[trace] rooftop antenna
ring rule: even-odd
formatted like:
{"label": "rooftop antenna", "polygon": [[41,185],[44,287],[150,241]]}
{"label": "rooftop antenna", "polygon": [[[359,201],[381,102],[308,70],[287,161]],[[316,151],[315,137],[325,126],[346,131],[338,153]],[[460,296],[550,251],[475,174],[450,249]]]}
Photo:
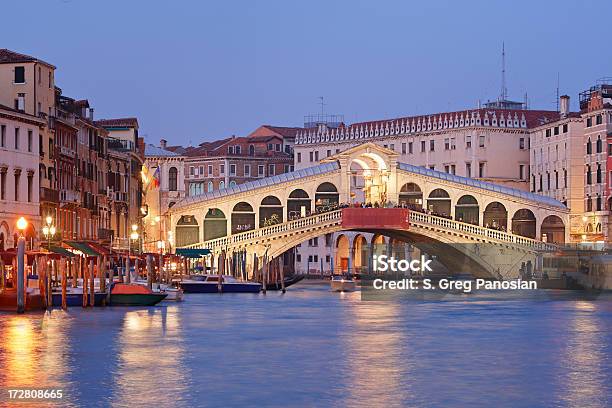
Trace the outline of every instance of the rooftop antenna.
{"label": "rooftop antenna", "polygon": [[324,102],[324,97],[322,96],[319,97],[320,101],[319,103],[321,107],[321,114],[323,117],[324,113],[324,108],[326,104]]}
{"label": "rooftop antenna", "polygon": [[502,75],[501,92],[500,97],[502,101],[506,100],[507,98],[507,92],[506,83],[505,72],[506,74],[505,67],[505,44],[506,43],[502,42]]}
{"label": "rooftop antenna", "polygon": [[560,100],[559,90],[560,86],[559,87],[560,81],[559,71],[557,74],[557,78],[556,95],[556,109],[558,113],[560,110],[559,102]]}

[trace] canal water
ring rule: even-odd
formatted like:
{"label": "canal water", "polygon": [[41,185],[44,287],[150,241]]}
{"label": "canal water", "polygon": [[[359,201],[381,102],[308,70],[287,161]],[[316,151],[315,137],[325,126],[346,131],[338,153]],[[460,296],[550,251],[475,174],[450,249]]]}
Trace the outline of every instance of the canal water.
{"label": "canal water", "polygon": [[20,404],[14,406],[111,407],[285,406],[358,407],[455,407],[612,407],[612,300],[563,300],[551,296],[541,300],[508,299],[504,301],[480,294],[448,296],[442,301],[409,300],[389,302],[361,301],[359,293],[332,294],[326,284],[303,283],[293,286],[285,295],[273,292],[266,295],[187,295],[185,302],[148,308],[109,308],[57,310],[46,314],[0,315],[0,406],[6,406],[4,390],[17,387],[63,389],[64,399],[57,404]]}

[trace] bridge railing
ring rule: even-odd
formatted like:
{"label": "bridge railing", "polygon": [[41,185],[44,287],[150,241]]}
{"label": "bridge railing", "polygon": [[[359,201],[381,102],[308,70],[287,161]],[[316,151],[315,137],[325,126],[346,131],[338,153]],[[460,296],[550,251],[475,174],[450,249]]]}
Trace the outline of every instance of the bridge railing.
{"label": "bridge railing", "polygon": [[530,238],[517,235],[502,231],[495,230],[471,224],[419,212],[415,211],[410,211],[410,224],[417,224],[422,223],[462,232],[495,240],[515,244],[540,250],[554,250],[557,246],[547,243]]}
{"label": "bridge railing", "polygon": [[232,245],[250,241],[258,238],[262,238],[289,231],[293,231],[333,221],[342,220],[342,210],[336,210],[329,212],[315,215],[298,219],[283,223],[256,229],[199,243],[185,246],[187,248],[224,248]]}
{"label": "bridge railing", "polygon": [[[554,250],[556,246],[548,243],[502,231],[495,230],[475,225],[415,211],[409,211],[410,225],[425,225],[439,227],[444,230],[451,230],[497,241],[510,243],[539,250]],[[294,231],[342,219],[342,209],[324,213],[318,214],[279,224],[260,228],[185,246],[187,248],[223,248],[261,238],[268,237],[290,231]]]}

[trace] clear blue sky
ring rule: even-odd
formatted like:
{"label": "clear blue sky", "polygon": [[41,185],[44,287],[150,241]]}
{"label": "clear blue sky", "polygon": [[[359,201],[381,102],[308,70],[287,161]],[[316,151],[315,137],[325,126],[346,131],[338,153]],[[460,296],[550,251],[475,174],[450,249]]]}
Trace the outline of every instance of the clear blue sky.
{"label": "clear blue sky", "polygon": [[40,57],[57,66],[56,81],[68,96],[90,99],[98,117],[137,116],[148,141],[157,143],[161,136],[176,144],[197,143],[234,134],[243,136],[261,124],[301,126],[304,114],[319,112],[318,96],[325,96],[327,112],[344,114],[347,122],[370,120],[473,108],[479,100],[496,99],[500,88],[501,43],[505,40],[507,57],[507,85],[510,98],[521,100],[526,91],[533,108],[554,109],[556,81],[560,75],[561,92],[572,96],[572,108],[577,108],[577,93],[593,84],[597,78],[612,74],[609,25],[604,20],[612,15],[612,2],[608,1],[306,1],[189,1],[43,0],[2,2],[1,47]]}

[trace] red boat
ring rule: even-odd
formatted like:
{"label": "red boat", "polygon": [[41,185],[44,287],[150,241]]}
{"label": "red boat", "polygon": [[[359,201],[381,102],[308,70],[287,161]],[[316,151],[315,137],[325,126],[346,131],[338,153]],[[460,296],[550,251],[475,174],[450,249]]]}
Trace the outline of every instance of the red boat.
{"label": "red boat", "polygon": [[[17,289],[4,289],[0,295],[0,311],[6,311],[17,312]],[[25,311],[40,310],[44,310],[42,297],[38,294],[26,292],[25,307]]]}

